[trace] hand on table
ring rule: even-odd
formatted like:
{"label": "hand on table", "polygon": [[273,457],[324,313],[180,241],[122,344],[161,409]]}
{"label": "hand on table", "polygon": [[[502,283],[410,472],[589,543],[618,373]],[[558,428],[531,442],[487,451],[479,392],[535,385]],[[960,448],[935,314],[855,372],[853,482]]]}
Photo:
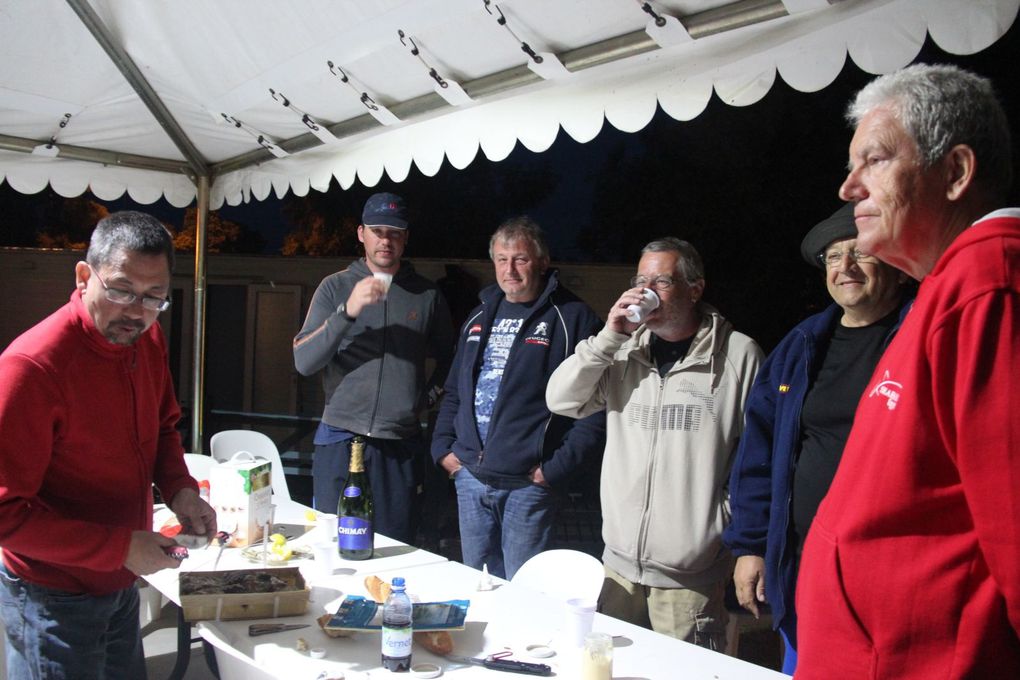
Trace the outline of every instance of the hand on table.
{"label": "hand on table", "polygon": [[736,594],[739,604],[751,613],[758,619],[759,615],[758,603],[765,603],[765,565],[764,558],[754,555],[745,555],[737,558],[734,574],[734,581]]}

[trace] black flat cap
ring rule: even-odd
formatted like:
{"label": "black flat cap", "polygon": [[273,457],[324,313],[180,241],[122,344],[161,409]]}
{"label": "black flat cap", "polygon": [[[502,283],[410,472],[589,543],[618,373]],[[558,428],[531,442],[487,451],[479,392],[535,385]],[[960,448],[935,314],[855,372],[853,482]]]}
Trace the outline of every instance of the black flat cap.
{"label": "black flat cap", "polygon": [[800,248],[802,257],[810,264],[816,267],[825,269],[817,257],[831,242],[838,240],[843,240],[857,237],[857,229],[854,217],[854,203],[846,203],[829,217],[815,225],[803,239]]}

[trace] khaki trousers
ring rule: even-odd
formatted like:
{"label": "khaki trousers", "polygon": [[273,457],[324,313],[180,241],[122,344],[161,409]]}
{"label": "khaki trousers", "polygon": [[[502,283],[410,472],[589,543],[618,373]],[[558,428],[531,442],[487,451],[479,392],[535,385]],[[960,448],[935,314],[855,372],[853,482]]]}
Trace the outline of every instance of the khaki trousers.
{"label": "khaki trousers", "polygon": [[606,576],[599,600],[599,611],[603,613],[639,626],[716,651],[723,652],[726,648],[726,626],[728,619],[724,599],[727,580],[695,588],[658,588],[632,583],[610,568],[605,567]]}

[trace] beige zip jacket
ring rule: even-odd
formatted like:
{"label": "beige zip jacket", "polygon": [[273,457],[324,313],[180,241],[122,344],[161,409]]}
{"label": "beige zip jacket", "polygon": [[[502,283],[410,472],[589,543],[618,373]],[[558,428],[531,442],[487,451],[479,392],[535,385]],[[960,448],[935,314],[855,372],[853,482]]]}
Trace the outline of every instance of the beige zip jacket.
{"label": "beige zip jacket", "polygon": [[601,494],[605,564],[632,582],[659,588],[695,587],[729,578],[732,561],[720,538],[729,517],[726,487],[733,456],[742,430],[744,405],[764,353],[752,339],[738,332],[712,307],[702,304],[703,320],[684,359],[660,377],[649,352],[652,334],[642,325],[631,337],[606,329],[578,344],[576,352],[559,366],[549,381],[546,394],[550,411],[573,417],[583,417],[604,408],[607,413],[607,441],[601,474]]}

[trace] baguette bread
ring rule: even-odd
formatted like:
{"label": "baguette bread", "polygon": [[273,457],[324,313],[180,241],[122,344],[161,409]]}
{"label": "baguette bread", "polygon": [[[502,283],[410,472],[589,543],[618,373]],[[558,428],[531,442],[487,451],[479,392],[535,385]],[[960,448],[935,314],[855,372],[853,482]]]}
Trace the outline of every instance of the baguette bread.
{"label": "baguette bread", "polygon": [[[413,633],[413,641],[435,654],[442,656],[453,652],[453,639],[448,631],[422,631]],[[378,603],[384,603],[393,589],[390,585],[374,574],[365,578],[364,585],[371,598]]]}
{"label": "baguette bread", "polygon": [[353,635],[353,631],[343,630],[330,630],[325,627],[332,618],[330,614],[326,613],[316,619],[320,627],[327,636],[333,638],[338,638],[349,637]]}
{"label": "baguette bread", "polygon": [[378,577],[378,576],[372,575],[364,578],[364,585],[370,597],[376,602],[381,604],[385,602],[392,590],[391,585]]}
{"label": "baguette bread", "polygon": [[434,654],[444,656],[453,652],[454,646],[451,634],[447,631],[422,631],[413,633],[413,641]]}

